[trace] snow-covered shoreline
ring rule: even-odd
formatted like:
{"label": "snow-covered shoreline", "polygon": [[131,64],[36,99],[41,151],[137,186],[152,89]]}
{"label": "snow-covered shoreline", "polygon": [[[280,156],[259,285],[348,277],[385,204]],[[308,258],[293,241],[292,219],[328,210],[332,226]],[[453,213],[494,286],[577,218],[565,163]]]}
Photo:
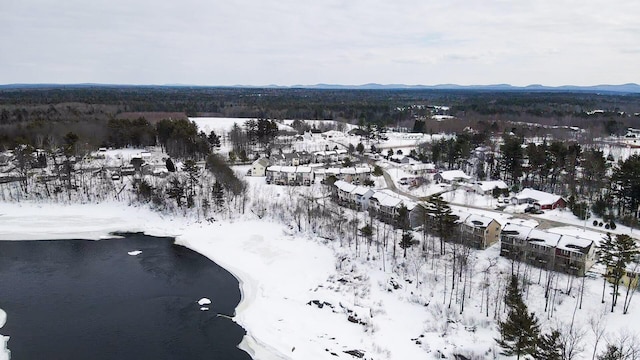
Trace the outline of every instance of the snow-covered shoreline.
{"label": "snow-covered shoreline", "polygon": [[[0,240],[35,240],[80,239],[96,240],[113,237],[110,233],[116,231],[144,232],[150,235],[176,237],[176,243],[203,254],[231,273],[239,281],[242,298],[236,309],[234,320],[244,327],[247,333],[239,347],[256,359],[290,359],[283,351],[295,348],[295,338],[290,334],[282,334],[280,341],[273,331],[272,321],[296,322],[299,312],[292,312],[290,318],[282,311],[288,306],[275,304],[281,296],[293,297],[298,288],[283,292],[273,291],[274,287],[282,290],[275,281],[290,266],[302,266],[307,259],[283,259],[283,254],[291,254],[286,247],[293,246],[316,247],[316,275],[306,276],[311,282],[302,285],[306,287],[324,279],[333,266],[333,256],[329,250],[313,243],[297,244],[284,231],[283,226],[265,222],[247,220],[234,222],[200,222],[178,216],[167,218],[144,207],[135,207],[117,203],[64,205],[65,204],[16,203],[3,203],[0,212]],[[320,354],[305,353],[304,348],[299,346],[295,358],[312,358]],[[278,319],[272,320],[270,316],[264,316],[269,312]],[[265,238],[269,240],[269,246],[264,246]],[[279,265],[275,268],[272,261],[277,261]],[[290,329],[283,328],[284,333]]]}

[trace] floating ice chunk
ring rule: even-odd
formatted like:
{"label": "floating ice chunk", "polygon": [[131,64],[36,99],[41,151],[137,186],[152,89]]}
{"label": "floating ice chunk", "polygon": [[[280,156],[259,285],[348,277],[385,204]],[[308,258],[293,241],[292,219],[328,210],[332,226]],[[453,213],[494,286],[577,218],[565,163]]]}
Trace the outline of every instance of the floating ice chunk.
{"label": "floating ice chunk", "polygon": [[209,307],[201,307],[200,310],[203,311],[208,311],[209,309]]}
{"label": "floating ice chunk", "polygon": [[136,251],[132,251],[128,252],[128,255],[135,256],[136,256],[142,253],[142,251],[138,250],[134,250]]}
{"label": "floating ice chunk", "polygon": [[199,300],[198,299],[198,304],[202,306],[203,305],[207,305],[211,304],[211,300],[207,298],[204,297]]}
{"label": "floating ice chunk", "polygon": [[7,316],[6,312],[1,309],[0,310],[0,328],[1,328],[5,325]]}

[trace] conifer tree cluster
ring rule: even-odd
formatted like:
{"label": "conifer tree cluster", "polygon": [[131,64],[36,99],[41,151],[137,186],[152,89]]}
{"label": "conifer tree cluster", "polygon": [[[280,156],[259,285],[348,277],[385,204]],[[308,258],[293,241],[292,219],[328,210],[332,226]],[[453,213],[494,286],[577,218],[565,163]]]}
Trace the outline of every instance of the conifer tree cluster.
{"label": "conifer tree cluster", "polygon": [[538,319],[534,313],[529,313],[527,307],[522,298],[517,276],[512,275],[505,298],[505,303],[508,309],[508,314],[506,320],[497,322],[499,326],[500,338],[495,340],[503,350],[500,354],[510,356],[542,360],[559,360],[571,358],[566,349],[562,333],[556,329],[547,334],[543,334],[540,329],[540,325]]}
{"label": "conifer tree cluster", "polygon": [[501,354],[509,356],[515,356],[519,359],[527,355],[534,356],[537,352],[538,340],[540,336],[540,328],[537,317],[533,313],[529,313],[526,305],[523,301],[518,284],[518,278],[513,274],[506,293],[505,302],[508,308],[508,315],[505,321],[500,321],[499,326],[500,338],[496,340],[499,346],[503,348]]}

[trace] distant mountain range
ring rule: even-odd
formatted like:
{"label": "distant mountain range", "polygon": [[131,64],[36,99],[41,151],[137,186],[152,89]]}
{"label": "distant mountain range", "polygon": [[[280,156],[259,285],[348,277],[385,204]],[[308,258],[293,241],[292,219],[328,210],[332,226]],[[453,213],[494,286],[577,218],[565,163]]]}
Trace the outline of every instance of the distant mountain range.
{"label": "distant mountain range", "polygon": [[308,89],[342,89],[365,90],[454,90],[487,91],[542,92],[576,92],[599,93],[640,93],[640,85],[632,83],[617,85],[610,85],[606,84],[589,86],[576,86],[572,85],[556,86],[547,86],[536,84],[525,86],[515,86],[508,84],[478,85],[464,85],[450,84],[428,85],[384,84],[371,83],[359,85],[322,84],[308,85],[295,85],[291,86],[271,85],[258,86],[254,85],[214,86],[210,86],[179,84],[152,85],[108,84],[86,83],[82,84],[12,84],[0,85],[0,89],[27,89],[50,88],[71,88],[94,87],[131,87],[157,88],[168,87],[215,88],[276,88],[289,89],[293,88]]}
{"label": "distant mountain range", "polygon": [[450,84],[426,85],[383,84],[370,83],[361,85],[342,85],[328,84],[306,85],[295,85],[290,88],[332,89],[367,89],[372,90],[379,89],[383,90],[402,89],[464,90],[493,91],[541,91],[564,92],[590,92],[595,93],[604,92],[627,93],[640,93],[640,85],[633,83],[618,85],[610,85],[606,84],[589,86],[580,86],[568,85],[553,87],[555,86],[547,86],[536,84],[525,86],[515,86],[508,84],[478,85],[464,85]]}

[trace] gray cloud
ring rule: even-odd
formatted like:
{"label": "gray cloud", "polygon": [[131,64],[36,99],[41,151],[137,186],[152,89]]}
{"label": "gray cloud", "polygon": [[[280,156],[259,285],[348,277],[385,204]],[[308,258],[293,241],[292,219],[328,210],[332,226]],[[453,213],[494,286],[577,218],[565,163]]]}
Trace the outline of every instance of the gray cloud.
{"label": "gray cloud", "polygon": [[210,1],[200,0],[168,1],[82,0],[4,0],[0,14],[0,41],[4,48],[0,55],[0,83],[27,82],[90,82],[147,84],[182,83],[212,85],[255,84],[294,84],[331,83],[356,84],[372,82],[417,84],[454,83],[466,84],[511,83],[519,85],[542,83],[550,85],[640,82],[640,74],[636,69],[640,54],[637,50],[640,36],[635,15],[640,13],[640,2],[592,0],[484,1],[384,0],[265,0]]}

